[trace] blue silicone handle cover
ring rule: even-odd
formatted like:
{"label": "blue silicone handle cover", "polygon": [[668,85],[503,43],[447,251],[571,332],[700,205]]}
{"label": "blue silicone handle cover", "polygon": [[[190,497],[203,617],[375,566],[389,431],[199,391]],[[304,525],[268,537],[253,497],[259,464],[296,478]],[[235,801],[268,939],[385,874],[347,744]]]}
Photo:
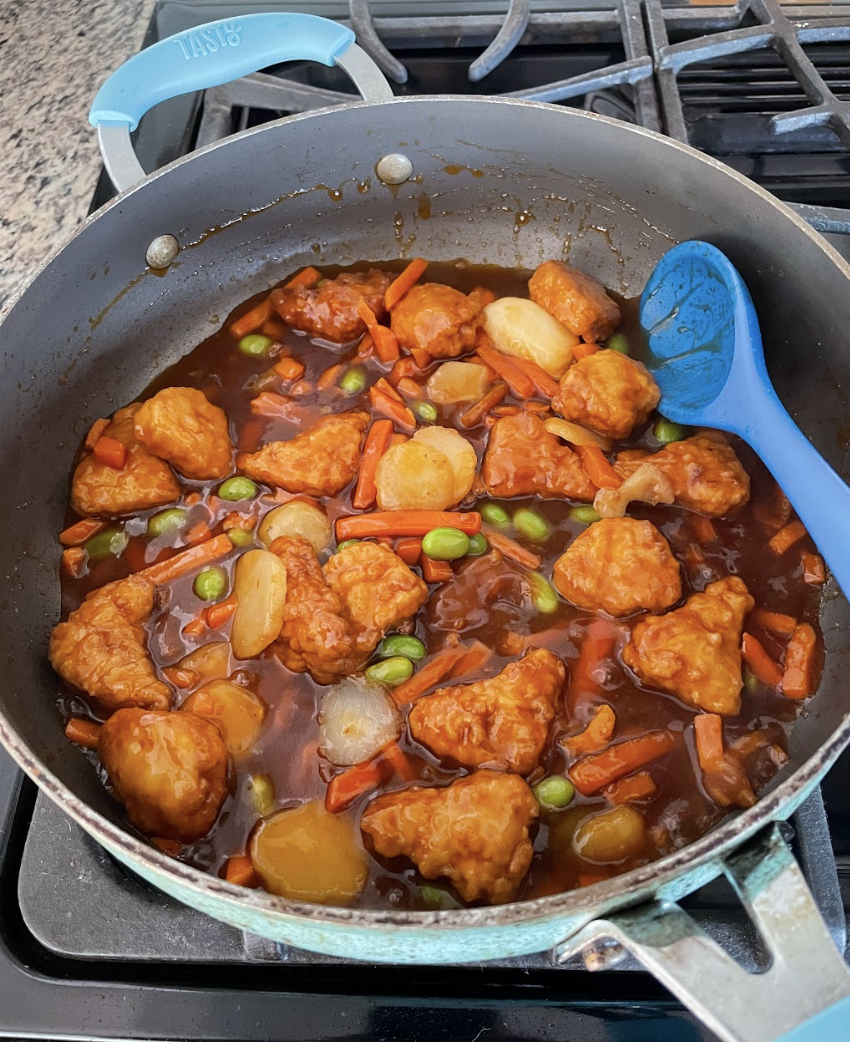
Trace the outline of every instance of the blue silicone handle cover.
{"label": "blue silicone handle cover", "polygon": [[89,114],[90,124],[127,124],[132,132],[145,112],[161,101],[183,94],[217,86],[271,65],[290,60],[312,60],[328,66],[356,39],[352,30],[329,19],[298,13],[267,13],[217,20],[169,37],[136,54],[114,72],[98,91]]}
{"label": "blue silicone handle cover", "polygon": [[846,1042],[850,1037],[850,995],[783,1036],[775,1042]]}

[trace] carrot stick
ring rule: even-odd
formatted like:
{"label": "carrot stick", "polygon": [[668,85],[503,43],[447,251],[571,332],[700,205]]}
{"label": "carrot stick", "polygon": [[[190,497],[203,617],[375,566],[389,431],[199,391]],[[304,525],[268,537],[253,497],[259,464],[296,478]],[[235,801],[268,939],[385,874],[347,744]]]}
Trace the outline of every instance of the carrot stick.
{"label": "carrot stick", "polygon": [[424,370],[431,364],[432,360],[431,356],[423,349],[419,348],[410,348],[409,351],[410,355],[413,359],[420,370]]}
{"label": "carrot stick", "polygon": [[87,552],[81,547],[71,547],[63,551],[61,561],[61,566],[65,574],[73,578],[79,578],[84,574],[87,560]]}
{"label": "carrot stick", "polygon": [[504,406],[498,406],[492,410],[492,415],[497,417],[512,416],[518,415],[520,411],[519,407],[514,405],[508,405]]}
{"label": "carrot stick", "polygon": [[499,352],[485,334],[479,333],[476,351],[485,363],[493,369],[509,386],[513,394],[520,398],[531,398],[535,392],[535,381],[517,363],[515,359]]}
{"label": "carrot stick", "polygon": [[815,691],[814,658],[817,641],[814,629],[807,623],[801,623],[796,627],[786,650],[784,668],[784,672],[781,679],[781,690],[786,697],[794,699],[803,699],[811,696]]}
{"label": "carrot stick", "polygon": [[793,634],[796,624],[796,619],[786,614],[768,611],[764,609],[756,609],[751,616],[752,620],[769,632],[785,638],[790,638]]}
{"label": "carrot stick", "polygon": [[540,557],[522,546],[516,541],[488,525],[484,525],[483,530],[490,545],[501,552],[503,556],[524,567],[534,570],[539,569],[541,562]]}
{"label": "carrot stick", "polygon": [[352,499],[352,504],[355,509],[362,510],[370,508],[375,503],[376,493],[375,475],[378,463],[387,450],[393,433],[393,422],[389,418],[372,422],[365,442],[361,457],[360,469],[356,487]]}
{"label": "carrot stick", "polygon": [[371,404],[374,410],[380,414],[387,417],[404,430],[411,432],[416,429],[416,421],[413,413],[405,404],[401,404],[385,393],[372,386],[369,391]]}
{"label": "carrot stick", "polygon": [[709,796],[719,805],[725,807],[733,805],[744,807],[751,806],[755,801],[755,794],[738,756],[724,751],[722,718],[718,715],[701,713],[695,718],[694,725],[697,752],[703,777],[703,784]]}
{"label": "carrot stick", "polygon": [[803,578],[805,583],[813,585],[821,585],[825,583],[826,579],[825,567],[823,559],[819,554],[811,553],[807,551],[802,551],[801,556],[801,563],[803,570]]}
{"label": "carrot stick", "polygon": [[345,364],[340,363],[330,367],[321,374],[315,383],[318,390],[325,390],[333,387],[346,368]]}
{"label": "carrot stick", "polygon": [[399,558],[406,564],[410,566],[414,565],[418,562],[420,555],[422,542],[421,538],[413,537],[406,537],[398,540],[395,546],[394,551]]}
{"label": "carrot stick", "polygon": [[271,298],[267,297],[233,322],[230,327],[230,331],[236,339],[240,339],[253,332],[265,323],[272,315],[272,309]]}
{"label": "carrot stick", "polygon": [[601,751],[589,754],[581,759],[569,769],[568,773],[576,788],[585,796],[593,795],[609,785],[671,751],[675,744],[674,733],[664,730],[659,730],[611,745]]}
{"label": "carrot stick", "polygon": [[768,544],[772,551],[777,554],[783,554],[792,546],[808,534],[803,524],[799,520],[795,520],[786,525],[781,529],[770,539]]}
{"label": "carrot stick", "polygon": [[273,368],[275,372],[282,380],[293,381],[300,379],[303,375],[305,371],[305,365],[300,361],[292,357],[288,356],[276,363]]}
{"label": "carrot stick", "polygon": [[744,633],[742,641],[742,655],[744,660],[756,676],[768,686],[777,687],[782,679],[782,673],[778,666],[770,656],[763,646],[755,637],[748,633]]}
{"label": "carrot stick", "polygon": [[312,392],[314,388],[311,382],[303,379],[301,379],[291,385],[289,389],[290,395],[300,397]]}
{"label": "carrot stick", "polygon": [[179,689],[188,689],[198,682],[199,676],[195,671],[175,666],[162,668],[162,675],[172,684]]}
{"label": "carrot stick", "polygon": [[471,536],[481,531],[481,515],[476,512],[458,512],[415,510],[401,510],[380,512],[340,518],[336,522],[337,542],[355,538],[424,536],[435,527],[455,527]]}
{"label": "carrot stick", "polygon": [[111,421],[107,419],[100,418],[94,422],[85,439],[84,446],[87,450],[92,451],[99,438],[103,435],[105,431],[109,426]]}
{"label": "carrot stick", "polygon": [[211,531],[208,523],[204,521],[200,521],[189,529],[185,534],[184,539],[188,546],[195,546],[208,541],[211,537]]}
{"label": "carrot stick", "polygon": [[274,340],[278,341],[282,341],[286,334],[287,328],[278,318],[270,318],[261,326],[260,331],[263,335],[268,336]]}
{"label": "carrot stick", "polygon": [[717,534],[711,519],[703,515],[695,514],[689,519],[691,528],[697,540],[701,543],[711,543],[715,542],[717,538]]}
{"label": "carrot stick", "polygon": [[706,713],[700,713],[695,717],[694,726],[697,752],[701,768],[707,772],[714,772],[722,762],[725,755],[723,741],[723,730],[722,719],[718,714]]}
{"label": "carrot stick", "polygon": [[492,656],[492,650],[481,641],[475,640],[462,658],[451,671],[450,677],[454,678],[469,674],[485,665]]}
{"label": "carrot stick", "polygon": [[344,810],[363,794],[378,786],[383,778],[384,772],[380,764],[373,761],[365,764],[352,767],[334,777],[329,784],[325,796],[325,809],[330,813],[338,813]]}
{"label": "carrot stick", "polygon": [[611,621],[603,618],[596,618],[591,622],[586,631],[585,637],[581,645],[578,658],[571,671],[568,699],[570,708],[574,708],[589,696],[595,696],[601,692],[601,686],[597,678],[598,671],[603,663],[612,656],[616,637],[616,631]]}
{"label": "carrot stick", "polygon": [[471,428],[480,424],[485,415],[505,397],[509,389],[505,382],[500,381],[495,383],[479,401],[470,406],[460,417],[460,424],[466,428]]}
{"label": "carrot stick", "polygon": [[103,434],[94,445],[93,454],[97,460],[114,469],[122,469],[125,465],[127,453],[126,447],[118,441]]}
{"label": "carrot stick", "polygon": [[394,700],[400,707],[415,700],[425,693],[428,689],[436,685],[449,676],[458,664],[465,658],[469,649],[463,645],[446,647],[421,668],[408,680],[402,683],[391,692]]}
{"label": "carrot stick", "polygon": [[362,338],[358,347],[358,360],[364,360],[370,358],[375,354],[375,344],[371,333],[367,332]]}
{"label": "carrot stick", "polygon": [[532,379],[538,392],[544,397],[550,399],[554,398],[559,392],[559,383],[540,366],[533,360],[511,356],[513,363],[522,370]]}
{"label": "carrot stick", "polygon": [[76,717],[71,717],[66,725],[64,733],[69,740],[88,749],[97,749],[102,725],[88,719]]}
{"label": "carrot stick", "polygon": [[619,488],[623,480],[617,473],[597,445],[579,445],[574,447],[582,466],[590,481],[600,489],[614,489]]}
{"label": "carrot stick", "polygon": [[314,267],[308,266],[284,284],[284,288],[292,288],[300,286],[307,288],[314,288],[317,283],[321,280],[322,274]]}
{"label": "carrot stick", "polygon": [[396,387],[402,378],[411,378],[419,372],[418,367],[412,357],[407,356],[399,359],[395,364],[389,374],[388,381]]}
{"label": "carrot stick", "polygon": [[89,539],[107,526],[107,522],[90,518],[86,518],[70,526],[59,534],[59,542],[65,546],[72,547],[80,546]]}
{"label": "carrot stick", "polygon": [[373,386],[377,390],[385,394],[390,398],[399,403],[404,404],[404,400],[399,392],[383,377],[380,377]]}
{"label": "carrot stick", "polygon": [[235,612],[237,605],[237,599],[235,595],[231,596],[206,609],[204,615],[207,626],[212,629],[217,629],[226,623]]}
{"label": "carrot stick", "polygon": [[600,350],[599,345],[594,343],[580,343],[575,345],[571,348],[572,356],[575,361],[579,361],[596,353]]}
{"label": "carrot stick", "polygon": [[424,396],[421,386],[415,382],[412,378],[404,377],[397,382],[397,390],[407,397],[416,400],[421,400]]}
{"label": "carrot stick", "polygon": [[581,733],[561,739],[561,743],[575,758],[602,748],[611,740],[616,722],[616,718],[613,710],[607,703],[597,707],[592,718]]}
{"label": "carrot stick", "polygon": [[649,799],[655,795],[657,788],[651,774],[646,771],[641,771],[624,778],[608,787],[603,795],[612,803],[617,804],[624,804]]}
{"label": "carrot stick", "polygon": [[233,548],[228,535],[220,535],[201,544],[187,549],[165,561],[152,565],[137,574],[149,579],[157,585],[161,585],[172,582],[195,569],[227,555]]}
{"label": "carrot stick", "polygon": [[373,339],[376,353],[381,361],[387,363],[397,361],[400,356],[400,351],[397,336],[388,328],[379,324],[376,316],[363,297],[358,300],[357,310],[359,316],[366,326]]}
{"label": "carrot stick", "polygon": [[445,561],[433,559],[422,553],[420,556],[419,562],[423,577],[428,584],[435,584],[449,581],[454,578],[454,574],[449,561]]}
{"label": "carrot stick", "polygon": [[256,887],[260,885],[260,881],[253,867],[251,859],[246,855],[233,855],[227,859],[225,870],[225,880],[235,885],[250,887]]}
{"label": "carrot stick", "polygon": [[416,774],[412,766],[407,757],[396,742],[391,742],[382,752],[382,759],[391,766],[396,774],[403,779],[409,781],[415,778]]}
{"label": "carrot stick", "polygon": [[384,299],[384,306],[389,312],[415,284],[427,268],[428,262],[421,258],[417,258],[410,262],[397,278],[391,283],[385,292]]}
{"label": "carrot stick", "polygon": [[189,637],[196,637],[205,635],[207,628],[203,618],[198,618],[192,620],[183,627],[182,634]]}

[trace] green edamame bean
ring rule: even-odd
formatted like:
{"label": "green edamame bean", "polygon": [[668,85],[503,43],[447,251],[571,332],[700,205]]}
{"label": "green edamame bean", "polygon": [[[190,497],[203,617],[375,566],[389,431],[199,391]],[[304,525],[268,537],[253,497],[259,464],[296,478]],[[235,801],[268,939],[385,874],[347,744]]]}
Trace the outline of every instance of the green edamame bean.
{"label": "green edamame bean", "polygon": [[254,536],[253,532],[236,528],[228,531],[228,536],[232,544],[237,547],[244,547],[254,542]]}
{"label": "green edamame bean", "polygon": [[259,491],[257,485],[250,479],[242,476],[238,476],[226,480],[218,489],[218,496],[225,500],[234,502],[255,497]]}
{"label": "green edamame bean", "polygon": [[341,378],[339,386],[346,393],[352,395],[360,393],[365,388],[366,382],[366,375],[363,369],[357,368],[351,368],[346,371]]}
{"label": "green edamame bean", "polygon": [[453,910],[462,907],[452,896],[449,892],[437,886],[425,885],[421,885],[419,888],[421,898],[428,908],[434,910]]}
{"label": "green edamame bean", "polygon": [[653,434],[656,439],[664,445],[683,440],[686,436],[686,430],[684,426],[666,419],[661,419],[655,425],[653,429]]}
{"label": "green edamame bean", "polygon": [[184,527],[188,522],[188,511],[180,508],[172,508],[154,515],[148,520],[147,535],[154,538],[173,533]]}
{"label": "green edamame bean", "polygon": [[410,678],[414,671],[414,664],[409,658],[401,656],[394,656],[374,664],[365,671],[366,679],[371,682],[395,686]]}
{"label": "green edamame bean", "polygon": [[561,776],[549,776],[534,786],[532,791],[540,806],[546,809],[561,809],[569,805],[575,797],[574,785],[566,778]]}
{"label": "green edamame bean", "polygon": [[551,533],[551,526],[547,520],[539,514],[526,508],[521,508],[514,513],[513,523],[518,533],[535,542],[545,542]]}
{"label": "green edamame bean", "polygon": [[429,402],[421,401],[414,401],[411,405],[411,409],[419,420],[426,423],[435,423],[438,418],[438,412],[435,406]]}
{"label": "green edamame bean", "polygon": [[630,354],[630,347],[628,339],[623,333],[616,333],[609,339],[605,345],[607,349],[612,350],[628,355]]}
{"label": "green edamame bean", "polygon": [[753,674],[747,673],[745,680],[745,686],[748,693],[754,694],[759,690],[760,684],[758,678]]}
{"label": "green edamame bean", "polygon": [[205,601],[212,601],[220,599],[227,589],[227,578],[225,572],[217,567],[210,567],[200,572],[196,577],[193,584],[193,590],[196,596]]}
{"label": "green edamame bean", "polygon": [[602,516],[591,506],[587,505],[583,505],[572,508],[569,512],[570,519],[584,524],[590,524],[600,520]]}
{"label": "green edamame bean", "polygon": [[439,527],[432,530],[425,535],[422,542],[422,551],[429,557],[436,560],[455,560],[467,555],[470,543],[468,535],[460,530],[450,527]]}
{"label": "green edamame bean", "polygon": [[503,507],[495,503],[486,503],[481,506],[479,511],[484,521],[500,529],[509,527],[511,523],[510,515]]}
{"label": "green edamame bean", "polygon": [[559,604],[557,593],[544,576],[538,573],[529,573],[529,578],[532,584],[532,598],[535,608],[543,614],[551,614],[558,610]]}
{"label": "green edamame bean", "polygon": [[123,528],[112,527],[103,530],[92,537],[84,544],[84,548],[90,558],[100,558],[110,556],[120,556],[128,544],[129,538]]}
{"label": "green edamame bean", "polygon": [[393,634],[383,639],[378,648],[378,654],[381,659],[385,659],[400,656],[407,658],[414,662],[422,661],[426,654],[425,644],[417,638],[409,635],[399,634]]}
{"label": "green edamame bean", "polygon": [[251,334],[242,338],[238,343],[238,348],[243,354],[254,357],[261,357],[267,353],[273,342],[271,338],[260,334]]}
{"label": "green edamame bean", "polygon": [[469,544],[468,556],[479,556],[485,553],[488,549],[488,543],[485,537],[480,532],[474,536],[470,537]]}
{"label": "green edamame bean", "polygon": [[355,545],[361,541],[357,539],[349,539],[339,544],[337,548],[337,553],[348,547]]}

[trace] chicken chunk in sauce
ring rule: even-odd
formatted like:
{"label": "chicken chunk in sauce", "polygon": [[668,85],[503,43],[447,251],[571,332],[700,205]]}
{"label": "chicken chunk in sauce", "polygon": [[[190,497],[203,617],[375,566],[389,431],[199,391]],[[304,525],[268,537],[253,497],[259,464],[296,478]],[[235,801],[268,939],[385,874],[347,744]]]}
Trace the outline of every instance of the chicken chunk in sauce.
{"label": "chicken chunk in sauce", "polygon": [[660,392],[652,376],[642,364],[619,352],[612,350],[603,350],[581,359],[568,369],[560,381],[558,393],[552,402],[552,408],[566,419],[579,423],[611,439],[618,440],[628,437],[634,429],[644,423],[660,400]]}
{"label": "chicken chunk in sauce", "polygon": [[537,765],[547,740],[557,701],[564,683],[566,669],[559,658],[547,649],[534,648],[528,651],[519,661],[511,663],[495,676],[469,684],[443,688],[417,701],[410,712],[409,723],[412,736],[441,758],[447,757],[467,767],[486,766],[510,770],[523,775],[529,774]]}
{"label": "chicken chunk in sauce", "polygon": [[404,856],[412,860],[425,879],[448,878],[465,901],[484,900],[495,905],[513,900],[531,863],[533,852],[528,832],[538,815],[537,803],[528,785],[516,775],[480,770],[443,788],[424,788],[417,786],[379,797],[368,806],[361,821],[361,828],[372,840],[376,852],[384,857]]}
{"label": "chicken chunk in sauce", "polygon": [[470,351],[474,347],[480,322],[481,304],[475,295],[467,295],[445,285],[426,283],[412,288],[392,311],[390,326],[405,350],[419,349],[436,359],[455,358]]}
{"label": "chicken chunk in sauce", "polygon": [[172,713],[126,708],[114,712],[101,731],[98,751],[113,790],[127,809],[129,820],[140,830],[162,838],[190,843],[206,835],[214,824],[227,794],[227,749],[218,727],[207,719],[188,713]]}
{"label": "chicken chunk in sauce", "polygon": [[212,480],[224,478],[231,469],[233,448],[230,440],[227,417],[222,409],[212,404],[200,390],[187,387],[173,387],[164,389],[143,403],[135,414],[135,435],[148,451],[170,462],[179,473],[190,479]]}
{"label": "chicken chunk in sauce", "polygon": [[180,496],[180,487],[172,470],[168,463],[152,454],[137,440],[135,432],[135,418],[141,406],[137,403],[117,411],[103,434],[119,443],[126,449],[125,463],[119,468],[99,459],[93,452],[86,454],[78,464],[72,478],[71,505],[78,514],[84,516],[112,516],[153,508],[174,502]]}
{"label": "chicken chunk in sauce", "polygon": [[744,619],[756,604],[743,581],[736,575],[708,584],[704,592],[691,595],[684,606],[665,615],[648,617],[637,624],[623,653],[624,661],[650,686],[674,695],[693,708],[723,715],[736,715],[741,711],[742,665],[740,648]]}
{"label": "chicken chunk in sauce", "polygon": [[554,565],[553,583],[560,594],[577,607],[621,617],[642,611],[659,612],[671,606],[682,596],[680,567],[672,553],[668,542],[650,522],[625,518],[600,520],[578,536]]}
{"label": "chicken chunk in sauce", "polygon": [[551,260],[543,263],[536,269],[529,282],[528,287],[530,297],[574,334],[589,342],[604,342],[609,338],[620,323],[620,309],[598,281],[590,276],[560,261]]}
{"label": "chicken chunk in sauce", "polygon": [[334,343],[344,343],[352,341],[366,333],[366,326],[358,312],[358,305],[362,299],[380,321],[385,315],[384,294],[391,281],[388,275],[375,268],[363,273],[342,273],[334,279],[327,280],[314,289],[302,286],[284,287],[273,291],[271,295],[272,307],[291,328]]}
{"label": "chicken chunk in sauce", "polygon": [[352,481],[357,472],[364,433],[369,424],[369,415],[358,410],[320,419],[309,428],[288,441],[273,441],[248,457],[244,464],[244,473],[249,477],[292,493],[304,493],[315,497],[336,496]]}

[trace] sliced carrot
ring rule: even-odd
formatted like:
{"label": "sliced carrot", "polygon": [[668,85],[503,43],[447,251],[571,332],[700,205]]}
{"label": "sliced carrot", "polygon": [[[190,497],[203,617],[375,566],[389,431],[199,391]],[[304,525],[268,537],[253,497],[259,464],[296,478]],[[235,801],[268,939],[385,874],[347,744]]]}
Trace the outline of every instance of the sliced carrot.
{"label": "sliced carrot", "polygon": [[377,787],[384,778],[385,770],[380,763],[374,761],[352,767],[333,778],[327,788],[325,798],[325,809],[330,813],[338,813],[344,810],[363,794]]}
{"label": "sliced carrot", "polygon": [[424,536],[435,527],[455,527],[471,536],[481,531],[481,515],[477,512],[459,512],[415,510],[388,511],[338,518],[336,522],[337,542],[355,538]]}
{"label": "sliced carrot", "polygon": [[224,534],[210,539],[199,545],[191,547],[165,561],[152,565],[138,574],[149,579],[157,585],[161,585],[172,582],[195,569],[225,556],[232,551],[233,547],[229,537]]}
{"label": "sliced carrot", "polygon": [[410,262],[397,278],[389,285],[384,295],[384,306],[389,312],[415,284],[427,268],[428,262],[421,258],[417,258]]}
{"label": "sliced carrot", "polygon": [[389,419],[373,421],[365,440],[357,483],[352,499],[352,504],[355,509],[364,510],[373,506],[376,496],[375,476],[379,461],[388,449],[393,432],[393,422]]}
{"label": "sliced carrot", "polygon": [[233,322],[230,327],[230,333],[238,340],[254,332],[272,317],[272,307],[271,300],[268,296]]}
{"label": "sliced carrot", "polygon": [[403,405],[404,400],[400,393],[388,382],[386,378],[380,377],[373,386],[378,391],[386,395],[395,401]]}
{"label": "sliced carrot", "polygon": [[501,552],[503,556],[524,567],[534,570],[539,569],[541,562],[541,558],[521,545],[513,539],[486,524],[483,530],[490,545]]}
{"label": "sliced carrot", "polygon": [[400,707],[415,700],[450,675],[457,665],[467,654],[469,649],[461,643],[444,649],[422,667],[409,679],[392,690],[392,697]]}
{"label": "sliced carrot", "polygon": [[780,637],[790,638],[794,631],[797,620],[789,615],[758,608],[752,612],[751,619],[764,629]]}
{"label": "sliced carrot", "polygon": [[466,653],[451,671],[449,675],[453,678],[467,675],[479,669],[489,661],[493,654],[492,649],[477,639],[469,648]]}
{"label": "sliced carrot", "polygon": [[429,354],[424,350],[420,348],[411,348],[409,351],[410,355],[416,363],[420,370],[424,370],[431,364],[433,360]]}
{"label": "sliced carrot", "polygon": [[196,546],[207,541],[211,538],[211,531],[208,523],[204,521],[200,521],[187,530],[184,536],[184,540],[188,546]]}
{"label": "sliced carrot", "polygon": [[183,628],[182,635],[190,637],[198,637],[204,635],[207,631],[206,623],[202,617],[189,621]]}
{"label": "sliced carrot", "polygon": [[519,366],[514,358],[503,354],[496,349],[484,332],[480,330],[476,348],[478,356],[497,373],[499,377],[507,383],[513,394],[520,398],[531,398],[535,392],[535,381]]}
{"label": "sliced carrot", "polygon": [[404,430],[411,432],[416,429],[416,421],[413,413],[408,407],[373,386],[369,391],[371,404],[375,411],[391,420]]}
{"label": "sliced carrot", "polygon": [[72,547],[80,546],[89,539],[107,526],[107,522],[91,518],[86,518],[70,526],[59,534],[59,540],[62,545]]}
{"label": "sliced carrot", "polygon": [[626,775],[630,774],[671,751],[676,741],[672,731],[657,730],[636,738],[629,739],[609,746],[604,750],[586,755],[569,769],[568,773],[576,788],[585,796],[593,795]]}
{"label": "sliced carrot", "polygon": [[95,445],[99,439],[104,433],[109,426],[111,421],[103,418],[98,418],[94,423],[87,434],[84,445],[87,450],[92,451]]}
{"label": "sliced carrot", "polygon": [[825,565],[822,557],[818,554],[811,553],[807,551],[802,551],[801,556],[801,561],[804,582],[813,585],[821,585],[825,583],[826,579]]}
{"label": "sliced carrot", "polygon": [[97,749],[102,725],[94,721],[77,717],[71,717],[66,725],[64,733],[69,740],[88,749]]}
{"label": "sliced carrot", "polygon": [[272,317],[264,323],[260,329],[261,333],[279,342],[286,336],[287,328],[279,319]]}
{"label": "sliced carrot", "polygon": [[412,357],[406,356],[398,360],[393,367],[388,376],[388,381],[396,387],[401,379],[414,377],[420,370]]}
{"label": "sliced carrot", "polygon": [[498,406],[491,410],[492,414],[497,417],[512,416],[518,415],[520,411],[519,407],[514,405],[508,405],[504,406]]}
{"label": "sliced carrot", "polygon": [[777,554],[783,554],[796,543],[807,535],[807,531],[801,521],[795,520],[786,525],[781,529],[770,539],[768,544],[772,551]]}
{"label": "sliced carrot", "polygon": [[598,671],[605,661],[611,658],[613,654],[617,631],[610,620],[598,616],[589,625],[579,651],[579,656],[571,672],[568,698],[570,707],[574,709],[580,702],[601,692],[601,686],[598,679]]}
{"label": "sliced carrot", "polygon": [[710,518],[700,514],[695,514],[690,517],[689,522],[695,537],[700,543],[707,544],[716,542],[717,538],[716,530]]}
{"label": "sliced carrot", "polygon": [[363,297],[358,300],[357,310],[359,316],[366,326],[373,339],[376,353],[381,361],[387,363],[397,361],[400,356],[400,351],[397,336],[387,327],[380,325],[376,316]]}
{"label": "sliced carrot", "polygon": [[172,857],[176,857],[182,850],[182,844],[178,841],[155,836],[151,836],[150,841],[156,848]]}
{"label": "sliced carrot", "polygon": [[222,520],[222,526],[225,531],[230,531],[236,529],[244,531],[252,531],[255,527],[257,522],[257,518],[251,515],[247,515],[236,512],[231,512]]}
{"label": "sliced carrot", "polygon": [[817,638],[813,627],[807,623],[801,623],[795,629],[785,653],[784,672],[781,679],[781,690],[786,697],[794,699],[803,699],[811,696],[815,690],[814,661],[817,643]]}
{"label": "sliced carrot", "polygon": [[407,537],[397,540],[394,547],[394,551],[398,557],[408,565],[413,566],[418,562],[421,551],[422,539],[417,537]]}
{"label": "sliced carrot", "polygon": [[416,400],[420,400],[424,398],[424,393],[422,387],[411,378],[407,377],[403,377],[398,381],[397,386],[398,391],[402,393],[405,397]]}
{"label": "sliced carrot", "polygon": [[375,355],[375,344],[371,333],[367,332],[362,338],[358,347],[358,360],[365,360]]}
{"label": "sliced carrot", "polygon": [[339,378],[345,371],[347,367],[342,363],[338,363],[325,370],[318,378],[316,382],[316,390],[326,390],[334,386]]}
{"label": "sliced carrot", "polygon": [[303,375],[305,371],[305,366],[303,362],[290,356],[283,358],[273,366],[274,371],[282,380],[293,381],[300,379]]}
{"label": "sliced carrot", "polygon": [[561,744],[566,747],[573,757],[579,757],[587,753],[596,751],[604,747],[610,740],[613,734],[616,722],[616,716],[611,706],[604,704],[596,708],[593,716],[582,732],[562,739]]}
{"label": "sliced carrot", "polygon": [[383,760],[390,765],[395,773],[404,780],[410,781],[416,777],[416,773],[407,757],[396,742],[392,742],[383,751],[381,755]]}
{"label": "sliced carrot", "polygon": [[575,361],[579,361],[596,353],[600,350],[600,345],[593,343],[580,343],[573,346],[571,349],[572,356]]}
{"label": "sliced carrot", "polygon": [[508,385],[502,381],[498,381],[486,392],[484,396],[466,410],[460,417],[460,425],[468,429],[480,424],[485,416],[495,406],[508,394]]}
{"label": "sliced carrot", "polygon": [[742,640],[742,657],[752,671],[761,681],[769,686],[776,687],[780,684],[782,677],[780,668],[757,639],[749,633],[744,633]]}
{"label": "sliced carrot", "polygon": [[284,288],[292,288],[297,287],[314,288],[322,278],[321,272],[312,266],[308,266],[284,284]]}
{"label": "sliced carrot", "polygon": [[656,794],[657,788],[653,778],[647,771],[639,771],[614,783],[606,789],[604,795],[611,803],[620,804],[635,802],[651,798]]}
{"label": "sliced carrot", "polygon": [[198,674],[191,670],[175,666],[162,668],[162,675],[172,684],[179,689],[188,689],[198,682],[199,678]]}
{"label": "sliced carrot", "polygon": [[579,457],[582,466],[590,481],[600,489],[614,489],[619,488],[623,480],[604,455],[600,447],[596,445],[577,445],[575,450]]}
{"label": "sliced carrot", "polygon": [[237,599],[234,594],[229,597],[206,609],[204,615],[207,626],[212,629],[217,629],[224,625],[231,617],[235,612],[237,605]]}
{"label": "sliced carrot", "polygon": [[255,871],[251,859],[246,855],[233,855],[226,861],[225,872],[225,880],[232,884],[247,887],[256,887],[260,886],[260,880]]}
{"label": "sliced carrot", "polygon": [[127,451],[125,446],[120,442],[103,434],[94,445],[93,454],[98,461],[114,469],[122,470],[126,462]]}
{"label": "sliced carrot", "polygon": [[79,578],[85,574],[88,554],[82,547],[71,547],[63,551],[61,559],[61,567],[65,574],[72,578]]}
{"label": "sliced carrot", "polygon": [[435,584],[450,581],[454,576],[454,572],[449,561],[445,561],[433,559],[422,553],[420,556],[419,562],[423,577],[428,584]]}
{"label": "sliced carrot", "polygon": [[531,360],[512,356],[512,362],[531,378],[538,392],[544,397],[550,399],[554,398],[559,392],[559,383],[553,378],[538,364]]}

